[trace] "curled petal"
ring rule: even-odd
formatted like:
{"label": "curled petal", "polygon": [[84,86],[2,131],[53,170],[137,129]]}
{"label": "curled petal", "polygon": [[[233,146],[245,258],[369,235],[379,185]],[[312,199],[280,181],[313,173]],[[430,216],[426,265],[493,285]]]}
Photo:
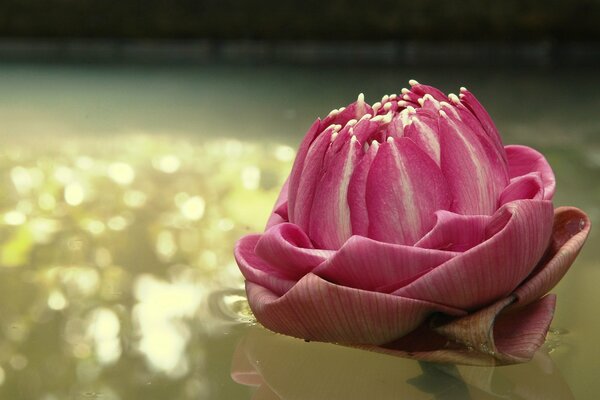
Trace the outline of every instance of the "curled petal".
{"label": "curled petal", "polygon": [[441,171],[432,159],[408,138],[401,138],[389,143],[381,144],[368,175],[366,195],[369,223],[369,237],[377,240],[400,244],[412,245],[434,225],[434,212],[440,209],[447,209],[450,205],[451,199]]}
{"label": "curled petal", "polygon": [[539,173],[531,173],[526,175],[521,176],[511,179],[510,183],[502,192],[499,199],[499,204],[502,205],[515,200],[525,199],[544,200],[544,190],[542,181]]}
{"label": "curled petal", "polygon": [[483,242],[486,238],[486,227],[492,217],[484,215],[460,215],[448,211],[440,210],[435,213],[437,220],[436,225],[422,238],[414,245],[417,247],[432,249],[439,249],[451,251],[463,252]]}
{"label": "curled petal", "polygon": [[284,295],[280,297],[263,286],[247,281],[246,286],[250,307],[259,322],[273,331],[304,339],[340,343],[385,343],[402,336],[415,329],[433,312],[439,311],[452,315],[464,315],[464,311],[438,305],[434,303],[336,285],[313,274],[309,273]]}
{"label": "curled petal", "polygon": [[310,240],[302,230],[294,224],[288,223],[282,223],[271,228],[262,235],[256,244],[255,249],[255,254],[269,264],[271,268],[277,269],[280,275],[290,279],[297,280],[335,253],[332,251],[315,249]]}
{"label": "curled petal", "polygon": [[508,295],[529,275],[544,253],[552,231],[552,203],[548,201],[518,200],[505,205],[496,212],[486,228],[486,234],[489,239],[448,261],[394,293],[406,297],[416,298],[433,302],[441,302],[452,307],[467,309],[474,309],[484,306],[494,300]]}
{"label": "curled petal", "polygon": [[359,289],[380,291],[380,288],[391,287],[401,283],[406,284],[410,281],[453,257],[456,253],[380,242],[360,236],[352,236],[333,256],[313,270],[313,273],[331,282],[342,285]]}
{"label": "curled petal", "polygon": [[587,215],[582,211],[573,207],[560,207],[555,210],[553,231],[548,250],[532,274],[515,292],[518,301],[515,305],[516,307],[528,304],[551,290],[561,279],[574,261],[586,240],[591,228],[591,223]]}
{"label": "curled petal", "polygon": [[255,253],[255,248],[258,241],[262,235],[247,235],[238,240],[234,249],[234,256],[239,267],[246,280],[256,283],[267,288],[273,292],[281,295],[287,292],[296,282],[285,277]]}
{"label": "curled petal", "polygon": [[543,155],[530,147],[519,145],[509,145],[504,147],[507,155],[509,171],[509,178],[514,178],[536,172],[540,174],[544,189],[544,200],[551,200],[555,191],[555,178],[552,169]]}

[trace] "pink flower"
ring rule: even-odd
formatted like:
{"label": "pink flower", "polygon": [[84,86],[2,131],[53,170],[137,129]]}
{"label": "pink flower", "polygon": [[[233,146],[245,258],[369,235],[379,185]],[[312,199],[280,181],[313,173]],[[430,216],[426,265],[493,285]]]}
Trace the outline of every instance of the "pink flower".
{"label": "pink flower", "polygon": [[249,303],[258,321],[273,331],[305,339],[340,343],[421,359],[475,363],[508,363],[528,360],[543,341],[554,312],[554,296],[541,297],[562,278],[586,239],[591,224],[584,213],[574,208],[553,209],[554,175],[544,156],[527,146],[504,146],[490,116],[471,93],[462,87],[460,96],[443,94],[438,89],[411,81],[411,90],[403,89],[401,95],[387,96],[370,107],[360,95],[357,101],[314,123],[301,144],[289,178],[282,189],[264,234],[244,236],[236,245],[235,257],[245,278]]}

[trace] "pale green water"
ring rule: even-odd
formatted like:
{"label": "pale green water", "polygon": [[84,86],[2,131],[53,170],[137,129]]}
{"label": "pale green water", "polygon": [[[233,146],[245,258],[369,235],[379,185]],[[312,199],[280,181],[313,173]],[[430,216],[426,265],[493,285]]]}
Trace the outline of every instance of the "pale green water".
{"label": "pale green water", "polygon": [[600,363],[600,297],[600,249],[596,226],[577,262],[556,289],[558,306],[551,333],[543,352],[527,365],[496,368],[440,367],[318,343],[308,343],[270,334],[251,324],[241,289],[242,279],[230,253],[235,240],[244,233],[261,230],[278,189],[289,170],[294,148],[314,118],[352,101],[361,90],[372,103],[386,93],[399,92],[410,77],[455,93],[461,85],[469,87],[488,108],[508,143],[525,143],[545,152],[558,178],[556,205],[576,205],[589,213],[595,225],[600,219],[600,77],[592,70],[504,70],[458,69],[237,66],[136,66],[0,64],[0,399],[25,400],[94,399],[501,399],[596,399],[600,391],[597,373]]}

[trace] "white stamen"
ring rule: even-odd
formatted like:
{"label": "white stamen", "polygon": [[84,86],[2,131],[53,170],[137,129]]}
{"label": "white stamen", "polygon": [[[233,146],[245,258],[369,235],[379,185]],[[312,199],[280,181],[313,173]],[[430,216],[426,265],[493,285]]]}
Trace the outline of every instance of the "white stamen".
{"label": "white stamen", "polygon": [[332,135],[331,136],[331,142],[332,142],[337,138],[338,134],[337,130],[335,133],[334,131]]}
{"label": "white stamen", "polygon": [[379,102],[375,102],[377,103],[374,103],[372,107],[374,114],[377,114],[378,109],[381,107],[381,103]]}
{"label": "white stamen", "polygon": [[442,101],[441,100],[440,105],[446,107],[451,107],[451,106],[448,102]]}
{"label": "white stamen", "polygon": [[409,101],[411,100],[409,95],[405,94],[403,97],[404,100]]}
{"label": "white stamen", "polygon": [[424,104],[424,100],[425,102],[424,98],[420,98],[419,97],[418,102],[421,106],[421,108]]}
{"label": "white stamen", "polygon": [[433,96],[432,96],[429,94],[425,94],[423,97],[424,101],[425,100],[433,101],[434,100]]}
{"label": "white stamen", "polygon": [[333,109],[328,115],[328,117],[335,116],[340,112],[336,109]]}
{"label": "white stamen", "polygon": [[357,102],[360,103],[364,103],[364,93],[360,93],[357,98]]}
{"label": "white stamen", "polygon": [[451,101],[455,103],[459,103],[460,101],[460,100],[457,95],[453,94],[455,93],[450,93],[448,96],[448,97]]}
{"label": "white stamen", "polygon": [[407,109],[409,113],[416,113],[416,109],[414,107],[410,106],[406,107],[406,109]]}
{"label": "white stamen", "polygon": [[379,147],[379,142],[377,140],[373,140],[371,143],[371,148],[375,150],[373,151],[377,151]]}
{"label": "white stamen", "polygon": [[351,143],[355,143],[359,141],[358,140],[356,136],[354,135],[352,135],[351,139]]}
{"label": "white stamen", "polygon": [[397,101],[399,102],[397,103],[399,107],[406,107],[410,104],[403,100],[399,100],[401,101]]}
{"label": "white stamen", "polygon": [[386,113],[388,114],[383,115],[379,115],[372,118],[371,121],[376,122],[380,122],[387,123],[391,122],[392,118],[392,113],[390,112]]}
{"label": "white stamen", "polygon": [[345,110],[345,107],[342,107],[338,109],[339,114],[340,113]]}
{"label": "white stamen", "polygon": [[348,126],[354,126],[357,122],[357,120],[356,119],[352,119],[350,120],[345,124]]}
{"label": "white stamen", "polygon": [[386,141],[388,142],[386,143],[392,143],[394,142],[394,138],[390,136],[391,137],[388,137]]}
{"label": "white stamen", "polygon": [[364,120],[365,119],[369,119],[373,116],[372,115],[367,113],[368,114],[363,115],[360,119],[360,121]]}
{"label": "white stamen", "polygon": [[439,110],[440,117],[441,116],[445,118],[447,118],[447,115],[445,111],[443,110]]}
{"label": "white stamen", "polygon": [[462,92],[466,92],[468,90],[464,87],[460,87],[460,91]]}
{"label": "white stamen", "polygon": [[384,95],[382,98],[381,103],[383,104],[387,102],[389,100],[390,96],[388,95]]}
{"label": "white stamen", "polygon": [[389,100],[395,100],[397,98],[397,94],[393,94],[389,96]]}
{"label": "white stamen", "polygon": [[410,79],[408,83],[410,84],[408,85],[414,86],[419,84],[419,82],[413,79]]}
{"label": "white stamen", "polygon": [[406,94],[410,93],[410,90],[406,88],[402,88],[401,91],[401,92],[403,95]]}
{"label": "white stamen", "polygon": [[336,124],[332,126],[334,131],[335,132],[339,131],[340,129],[341,131],[342,125],[338,124]]}
{"label": "white stamen", "polygon": [[392,104],[393,103],[389,102],[385,104],[384,104],[383,108],[385,111],[389,111],[391,109],[392,105]]}

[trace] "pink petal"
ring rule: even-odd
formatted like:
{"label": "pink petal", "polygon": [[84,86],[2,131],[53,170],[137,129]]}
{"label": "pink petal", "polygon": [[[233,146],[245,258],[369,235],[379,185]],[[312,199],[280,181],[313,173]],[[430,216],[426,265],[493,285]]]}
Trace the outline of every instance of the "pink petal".
{"label": "pink petal", "polygon": [[447,101],[446,95],[438,89],[434,87],[427,85],[421,84],[417,84],[412,86],[410,90],[418,96],[421,97],[425,96],[427,94],[431,95],[435,100],[440,101]]}
{"label": "pink petal", "polygon": [[551,200],[555,191],[555,179],[554,174],[550,166],[542,154],[529,147],[520,145],[510,145],[504,147],[507,155],[509,170],[509,178],[513,178],[525,175],[534,172],[539,172],[543,183],[544,191],[544,200]]}
{"label": "pink petal", "polygon": [[348,203],[350,211],[350,216],[352,227],[352,234],[356,235],[367,236],[369,223],[367,208],[366,197],[367,179],[371,166],[379,147],[378,143],[370,146],[366,153],[361,159],[355,168],[349,183],[348,192]]}
{"label": "pink petal", "polygon": [[286,293],[296,282],[286,278],[279,272],[261,258],[256,255],[254,250],[258,241],[262,235],[247,235],[238,240],[234,249],[234,255],[237,263],[242,273],[247,281],[254,282],[280,295]]}
{"label": "pink petal", "polygon": [[404,127],[404,135],[411,139],[435,161],[437,165],[440,165],[440,147],[437,117],[426,111],[418,110],[414,115],[413,113],[409,119],[410,123]]}
{"label": "pink petal", "polygon": [[313,270],[313,273],[333,283],[365,290],[377,290],[381,287],[393,285],[402,282],[410,283],[410,279],[443,263],[453,257],[456,253],[445,251],[426,249],[381,242],[359,236],[352,236],[333,256]]}
{"label": "pink petal", "polygon": [[561,279],[574,261],[586,240],[591,228],[591,223],[587,215],[582,211],[573,207],[560,207],[555,210],[553,232],[547,252],[530,277],[514,292],[518,299],[516,306],[527,304],[543,295],[553,288]]}
{"label": "pink petal", "polygon": [[383,143],[378,150],[368,175],[366,195],[369,223],[369,237],[377,240],[399,244],[412,245],[434,225],[434,212],[440,209],[447,209],[450,205],[451,200],[442,173],[433,160],[423,151],[416,146],[410,139],[400,138],[391,143]]}
{"label": "pink petal", "polygon": [[348,188],[355,166],[364,153],[361,145],[355,138],[351,140],[346,140],[344,145],[336,156],[331,158],[331,165],[324,165],[326,169],[320,179],[315,194],[316,200],[313,204],[310,217],[310,237],[318,248],[327,249],[338,249],[352,234],[352,229],[348,199]]}
{"label": "pink petal", "polygon": [[499,314],[495,322],[493,329],[494,342],[496,349],[503,357],[516,361],[526,361],[531,359],[536,351],[540,348],[544,341],[554,314],[556,299],[555,295],[549,295],[523,307]]}
{"label": "pink petal", "polygon": [[491,216],[479,215],[460,215],[448,211],[440,210],[435,213],[437,221],[434,227],[414,245],[417,247],[432,249],[439,249],[451,251],[463,252],[483,242],[486,238],[485,233],[486,227],[491,219]]}
{"label": "pink petal", "polygon": [[544,200],[544,190],[542,181],[539,173],[531,173],[529,174],[511,179],[510,183],[502,192],[499,199],[499,204],[502,205],[515,200],[526,199]]}
{"label": "pink petal", "polygon": [[492,215],[497,208],[497,199],[501,192],[508,183],[508,178],[504,166],[496,157],[492,149],[486,148],[486,142],[480,141],[476,133],[471,130],[468,126],[450,114],[440,110],[442,116],[439,120],[440,124],[440,130],[441,168],[447,181],[454,199],[451,211],[461,214],[477,214]]}
{"label": "pink petal", "polygon": [[308,237],[298,226],[290,223],[282,223],[271,228],[264,233],[257,242],[254,250],[255,254],[263,260],[273,269],[277,270],[279,276],[283,276],[296,281],[335,253],[332,251],[315,249]]}
{"label": "pink petal", "polygon": [[288,193],[289,213],[290,219],[293,219],[293,215],[301,177],[304,167],[304,162],[312,143],[320,132],[319,128],[321,123],[320,119],[317,119],[312,125],[302,141],[298,150],[288,181]]}
{"label": "pink petal", "polygon": [[321,176],[323,162],[327,149],[330,145],[332,129],[328,130],[319,135],[310,147],[303,164],[303,168],[297,188],[295,202],[292,204],[292,191],[290,188],[289,207],[289,211],[290,222],[294,223],[307,233],[308,231],[311,210],[317,185]]}
{"label": "pink petal", "polygon": [[289,177],[288,177],[281,188],[280,193],[276,201],[271,214],[267,222],[265,230],[272,226],[280,223],[287,222],[288,218],[288,199],[289,181]]}
{"label": "pink petal", "polygon": [[489,239],[441,265],[422,277],[393,293],[406,297],[416,298],[433,302],[439,302],[453,307],[465,309],[475,309],[508,295],[528,276],[542,256],[545,250],[552,231],[552,203],[548,201],[526,200],[518,200],[505,205],[494,214],[486,230]]}
{"label": "pink petal", "polygon": [[463,311],[427,302],[336,285],[310,273],[304,277],[284,295],[280,297],[268,289],[252,282],[246,282],[246,289],[250,306],[258,321],[266,327],[276,332],[304,339],[340,343],[385,343],[402,336],[416,328],[433,312],[438,311],[453,315],[464,315]]}
{"label": "pink petal", "polygon": [[359,98],[356,102],[352,103],[347,106],[340,112],[334,112],[328,116],[324,119],[321,125],[321,130],[326,128],[332,124],[337,124],[345,126],[349,120],[354,119],[358,120],[367,113],[373,115],[373,110],[370,105],[365,102],[363,97],[359,96]]}
{"label": "pink petal", "polygon": [[500,151],[502,150],[502,141],[499,133],[489,114],[473,94],[465,89],[461,89],[460,98],[461,103],[467,107],[480,122],[487,134],[494,144],[496,148]]}

